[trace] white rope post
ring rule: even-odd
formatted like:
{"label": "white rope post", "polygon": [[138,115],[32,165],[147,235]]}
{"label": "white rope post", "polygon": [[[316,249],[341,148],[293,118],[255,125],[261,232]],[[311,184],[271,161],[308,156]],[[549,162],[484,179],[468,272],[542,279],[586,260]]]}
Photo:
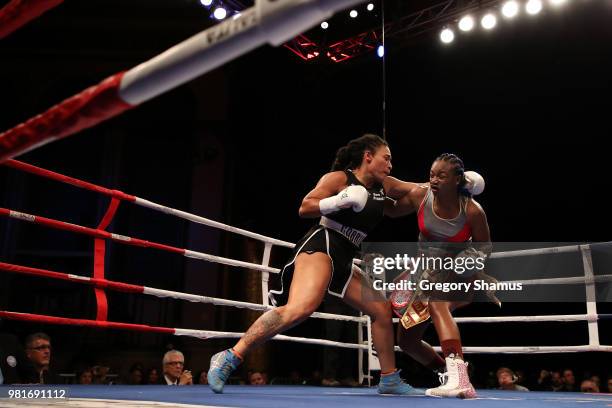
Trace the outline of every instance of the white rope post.
{"label": "white rope post", "polygon": [[[263,270],[261,275],[262,281],[262,304],[268,307],[269,303],[268,293],[269,289],[268,285],[269,279],[269,273],[264,271]],[[265,244],[262,262],[262,266],[269,266],[272,244],[267,241]]]}
{"label": "white rope post", "polygon": [[380,363],[377,356],[375,354],[373,347],[373,343],[372,338],[373,340],[372,329],[372,324],[371,320],[369,316],[367,316],[367,323],[368,353],[368,385],[371,386],[371,381],[373,377],[371,373],[373,371],[381,371]]}
{"label": "white rope post", "polygon": [[[363,385],[364,376],[363,369],[363,351],[358,349],[358,384]],[[357,326],[357,344],[364,344],[363,336],[363,332],[364,326],[362,322],[359,322]],[[363,316],[363,313],[360,313],[360,316]]]}
{"label": "white rope post", "polygon": [[[596,294],[592,258],[590,245],[581,245],[580,250],[582,254],[586,295],[586,302],[587,316],[597,316]],[[598,320],[590,320],[588,323],[589,345],[594,346],[600,346],[598,327]]]}

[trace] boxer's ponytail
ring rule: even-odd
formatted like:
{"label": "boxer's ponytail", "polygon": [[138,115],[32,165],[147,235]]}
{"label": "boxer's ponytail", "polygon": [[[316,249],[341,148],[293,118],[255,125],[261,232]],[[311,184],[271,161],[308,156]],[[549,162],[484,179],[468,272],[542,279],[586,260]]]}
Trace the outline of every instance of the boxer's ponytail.
{"label": "boxer's ponytail", "polygon": [[380,146],[388,146],[388,144],[385,140],[374,134],[366,134],[358,138],[351,140],[348,144],[338,149],[335,159],[332,166],[331,171],[341,171],[349,169],[356,169],[361,165],[364,152],[369,150],[373,155]]}

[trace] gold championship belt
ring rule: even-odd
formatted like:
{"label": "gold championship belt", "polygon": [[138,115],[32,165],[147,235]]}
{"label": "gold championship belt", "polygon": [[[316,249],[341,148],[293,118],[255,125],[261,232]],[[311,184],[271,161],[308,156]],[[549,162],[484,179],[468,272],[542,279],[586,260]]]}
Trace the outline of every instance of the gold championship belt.
{"label": "gold championship belt", "polygon": [[[453,271],[419,268],[415,271],[407,270],[403,272],[393,281],[397,284],[406,281],[413,282],[412,289],[396,290],[389,297],[393,312],[399,317],[403,327],[408,329],[430,319],[429,306],[430,297],[437,299],[438,294],[434,292],[429,293],[422,290],[419,283],[424,280],[431,282],[446,282],[452,279],[461,278]],[[486,259],[491,252],[491,243],[470,243],[479,249],[471,247],[458,253],[443,246],[420,246],[420,253],[431,257],[472,257],[479,256]],[[466,279],[479,279],[489,283],[497,283],[496,279],[481,270]],[[488,300],[501,307],[501,301],[495,296],[495,290],[489,290],[485,293]]]}
{"label": "gold championship belt", "polygon": [[[420,290],[407,290],[395,290],[390,296],[390,301],[394,312],[400,319],[402,325],[406,330],[428,320],[430,316],[428,308],[428,300]],[[404,271],[393,281],[396,283],[403,281],[401,280],[415,282],[414,275],[410,274],[410,271]]]}
{"label": "gold championship belt", "polygon": [[410,329],[410,328],[428,320],[430,317],[427,300],[421,301],[415,298],[415,301],[408,306],[404,314],[401,318],[400,321],[402,325],[405,329]]}

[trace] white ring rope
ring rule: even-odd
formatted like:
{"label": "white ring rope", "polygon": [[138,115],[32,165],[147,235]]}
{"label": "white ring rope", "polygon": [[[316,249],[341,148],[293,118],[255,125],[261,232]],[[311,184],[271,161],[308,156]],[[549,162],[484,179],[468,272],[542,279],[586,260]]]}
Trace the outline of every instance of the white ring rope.
{"label": "white ring rope", "polygon": [[[579,345],[577,346],[512,346],[490,347],[463,347],[462,352],[468,354],[472,353],[485,354],[528,354],[551,353],[565,353],[588,352],[612,352],[612,346],[590,345]],[[441,347],[433,347],[437,352],[441,352]]]}
{"label": "white ring rope", "polygon": [[567,253],[580,252],[582,245],[571,245],[569,246],[561,246],[557,247],[541,248],[522,250],[507,251],[501,252],[496,252],[492,253],[489,259],[496,259],[514,257],[518,257],[538,255],[549,254]]}
{"label": "white ring rope", "polygon": [[[253,310],[264,311],[274,309],[274,307],[260,304],[218,298],[159,289],[147,287],[145,286],[142,293],[162,298],[171,298],[193,302],[212,304],[222,306],[228,306]],[[315,312],[310,317],[342,321],[350,321],[360,323],[366,323],[367,317],[341,315]]]}
{"label": "white ring rope", "polygon": [[504,281],[499,283],[520,283],[524,285],[548,285],[563,284],[567,285],[576,284],[590,284],[602,282],[608,282],[612,281],[612,273],[607,275],[599,275],[595,276],[591,279],[584,277],[575,277],[553,278],[532,279],[528,280],[520,280]]}
{"label": "white ring rope", "polygon": [[264,272],[275,273],[280,273],[280,269],[258,264],[251,263],[243,261],[234,260],[229,258],[221,257],[200,252],[188,250],[185,249],[184,256],[194,259],[203,260],[210,262],[214,262],[224,264],[224,265],[240,267],[247,269],[251,269],[260,271]]}
{"label": "white ring rope", "polygon": [[189,221],[234,233],[247,237],[258,240],[262,242],[289,248],[294,248],[295,244],[285,241],[280,240],[235,227],[215,221],[187,212],[162,205],[137,197],[135,197],[134,203],[141,206],[181,218]]}
{"label": "white ring rope", "polygon": [[[519,323],[542,322],[574,322],[579,321],[596,322],[600,319],[598,315],[579,314],[580,315],[546,315],[524,316],[496,316],[488,317],[490,316],[478,317],[455,317],[454,320],[458,323]],[[396,318],[392,318],[394,323],[398,323],[400,319]]]}
{"label": "white ring rope", "polygon": [[[320,345],[354,349],[368,350],[368,346],[364,344],[345,343],[322,339],[289,336],[283,335],[277,335],[272,338],[272,340],[278,340]],[[216,338],[220,339],[225,338],[241,338],[245,333],[233,332],[209,331],[202,330],[180,329],[175,329],[175,335],[179,335],[199,338],[204,339],[211,339]]]}

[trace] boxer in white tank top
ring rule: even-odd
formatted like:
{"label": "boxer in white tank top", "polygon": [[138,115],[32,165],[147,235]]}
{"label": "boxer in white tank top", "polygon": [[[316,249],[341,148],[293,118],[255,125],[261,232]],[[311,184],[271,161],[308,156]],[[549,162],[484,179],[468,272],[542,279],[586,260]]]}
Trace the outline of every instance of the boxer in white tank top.
{"label": "boxer in white tank top", "polygon": [[[490,233],[485,213],[481,206],[471,197],[470,189],[474,187],[473,180],[466,179],[463,163],[455,154],[441,154],[432,164],[429,183],[411,183],[388,177],[384,184],[386,194],[403,197],[384,212],[393,216],[401,216],[417,211],[419,231],[419,242],[464,242],[473,241],[475,245],[482,245],[490,251]],[[440,380],[445,379],[442,386],[427,390],[425,394],[433,396],[473,398],[477,395],[467,375],[467,364],[463,360],[462,349],[459,330],[452,314],[453,310],[466,304],[449,301],[433,301],[424,305],[420,304],[410,305],[405,312],[411,316],[410,320],[402,318],[402,323],[409,321],[408,328],[401,324],[398,328],[398,342],[403,351],[425,366],[439,372],[445,371]],[[444,359],[439,356],[431,346],[422,340],[423,334],[428,325],[429,316],[433,322],[443,351]]]}

